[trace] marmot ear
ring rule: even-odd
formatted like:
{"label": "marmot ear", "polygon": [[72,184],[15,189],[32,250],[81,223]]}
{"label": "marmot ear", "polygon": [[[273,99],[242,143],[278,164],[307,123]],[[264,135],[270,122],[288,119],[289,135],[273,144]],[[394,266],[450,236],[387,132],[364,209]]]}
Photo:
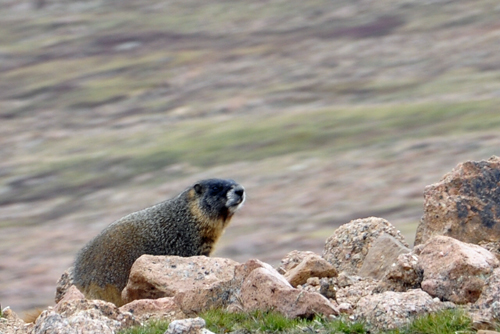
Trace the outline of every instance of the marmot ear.
{"label": "marmot ear", "polygon": [[194,187],[194,191],[195,189],[196,193],[201,194],[202,192],[202,186],[199,184],[195,184]]}

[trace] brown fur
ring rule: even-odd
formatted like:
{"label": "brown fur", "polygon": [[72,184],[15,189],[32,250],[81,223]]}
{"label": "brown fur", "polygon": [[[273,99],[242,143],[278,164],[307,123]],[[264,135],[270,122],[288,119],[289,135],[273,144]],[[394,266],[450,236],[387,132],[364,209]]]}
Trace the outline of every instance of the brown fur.
{"label": "brown fur", "polygon": [[76,259],[73,279],[74,283],[88,299],[100,299],[112,302],[118,306],[122,306],[121,292],[127,282],[131,267],[134,261],[143,254],[189,256],[202,255],[209,256],[213,251],[214,246],[229,223],[234,213],[241,205],[245,198],[243,187],[231,180],[210,179],[201,181],[187,189],[176,197],[146,209],[130,214],[111,224],[81,250]]}

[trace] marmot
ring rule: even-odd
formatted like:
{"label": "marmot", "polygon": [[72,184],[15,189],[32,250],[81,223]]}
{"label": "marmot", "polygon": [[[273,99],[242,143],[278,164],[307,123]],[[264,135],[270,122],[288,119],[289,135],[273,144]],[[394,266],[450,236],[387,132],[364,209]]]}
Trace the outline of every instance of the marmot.
{"label": "marmot", "polygon": [[111,224],[85,246],[78,254],[74,265],[73,282],[89,299],[99,299],[111,302],[119,306],[123,305],[121,292],[127,283],[131,267],[137,258],[144,254],[157,255],[174,255],[186,257],[201,255],[209,256],[215,244],[229,223],[233,215],[242,205],[245,200],[245,191],[243,187],[232,180],[216,179],[201,180],[185,190],[176,197],[140,211],[128,215]]}

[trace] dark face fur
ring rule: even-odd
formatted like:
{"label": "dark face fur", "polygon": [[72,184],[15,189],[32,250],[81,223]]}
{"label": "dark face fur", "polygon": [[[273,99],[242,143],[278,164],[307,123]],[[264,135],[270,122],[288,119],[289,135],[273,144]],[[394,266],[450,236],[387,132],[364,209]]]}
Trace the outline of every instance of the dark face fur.
{"label": "dark face fur", "polygon": [[200,196],[200,200],[203,204],[202,206],[208,215],[215,217],[222,217],[227,218],[233,215],[242,205],[245,200],[245,191],[243,187],[232,180],[218,179],[209,179],[207,180],[200,181],[193,186],[197,195]]}

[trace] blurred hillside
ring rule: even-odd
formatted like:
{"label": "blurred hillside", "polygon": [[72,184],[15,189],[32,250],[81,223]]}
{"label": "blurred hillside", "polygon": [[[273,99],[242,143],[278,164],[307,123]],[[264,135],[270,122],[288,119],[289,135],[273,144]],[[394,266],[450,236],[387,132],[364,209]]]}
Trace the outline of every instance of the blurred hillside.
{"label": "blurred hillside", "polygon": [[120,217],[173,196],[198,179],[210,177],[234,178],[248,189],[248,201],[224,235],[215,254],[241,261],[254,257],[275,264],[291,249],[310,250],[321,253],[325,239],[340,225],[352,219],[373,216],[386,218],[403,232],[411,245],[422,210],[422,190],[462,161],[485,159],[499,154],[500,140],[500,5],[497,0],[459,1],[438,0],[234,1],[213,0],[119,1],[0,0],[0,304],[18,311],[52,304],[56,280],[72,261],[77,251],[108,224]]}

